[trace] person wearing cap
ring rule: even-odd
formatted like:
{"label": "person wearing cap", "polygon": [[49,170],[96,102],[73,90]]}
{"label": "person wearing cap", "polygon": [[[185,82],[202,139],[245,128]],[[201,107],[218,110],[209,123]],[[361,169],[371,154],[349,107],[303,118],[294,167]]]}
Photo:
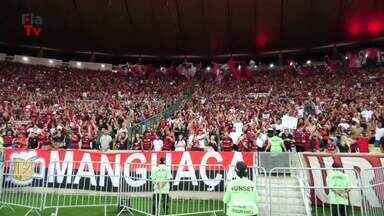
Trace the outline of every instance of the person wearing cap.
{"label": "person wearing cap", "polygon": [[154,186],[154,190],[152,206],[152,214],[155,215],[161,215],[159,214],[167,215],[169,210],[170,200],[169,194],[170,190],[170,181],[172,178],[172,176],[170,168],[165,165],[165,159],[163,156],[161,159],[160,157],[160,162],[159,166],[155,167],[150,178]]}
{"label": "person wearing cap", "polygon": [[331,205],[332,216],[345,216],[347,215],[348,195],[350,182],[347,175],[339,169],[343,167],[337,162],[334,162],[332,166],[334,169],[330,171],[326,179],[326,182],[329,189],[329,193],[328,198],[329,198],[329,202]]}
{"label": "person wearing cap", "polygon": [[231,216],[254,216],[259,214],[259,210],[257,205],[260,200],[256,188],[256,184],[247,178],[247,167],[245,163],[240,161],[236,165],[236,171],[237,177],[233,180],[228,183],[223,199],[223,201],[227,206],[226,215]]}

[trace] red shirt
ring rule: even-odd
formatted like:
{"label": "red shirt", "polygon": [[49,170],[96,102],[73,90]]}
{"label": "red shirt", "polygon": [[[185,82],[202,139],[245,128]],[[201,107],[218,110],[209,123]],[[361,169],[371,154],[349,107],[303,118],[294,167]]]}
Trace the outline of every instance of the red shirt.
{"label": "red shirt", "polygon": [[84,149],[91,149],[91,139],[87,138],[83,138],[82,140],[82,144],[81,148]]}
{"label": "red shirt", "polygon": [[359,137],[356,142],[356,143],[358,146],[359,152],[362,153],[369,153],[369,140],[368,138],[360,137]]}
{"label": "red shirt", "polygon": [[143,150],[152,150],[152,140],[148,137],[144,139],[143,142]]}
{"label": "red shirt", "polygon": [[242,152],[247,151],[248,151],[249,147],[248,143],[249,145],[249,143],[247,139],[242,139],[238,144],[238,151]]}
{"label": "red shirt", "polygon": [[163,146],[162,150],[165,151],[171,151],[173,148],[173,142],[171,138],[172,137],[167,136],[164,140],[163,142]]}
{"label": "red shirt", "polygon": [[141,150],[142,148],[142,141],[140,140],[138,141],[133,143],[132,150]]}
{"label": "red shirt", "polygon": [[12,145],[12,144],[14,137],[13,135],[7,135],[3,137],[4,143],[4,147],[11,147]]}
{"label": "red shirt", "polygon": [[221,144],[221,151],[232,151],[232,147],[233,143],[231,138],[227,137],[225,138],[224,138]]}
{"label": "red shirt", "polygon": [[79,136],[75,133],[73,134],[72,135],[71,140],[72,148],[75,149],[79,149]]}
{"label": "red shirt", "polygon": [[38,136],[39,147],[41,148],[43,146],[47,146],[51,143],[49,143],[48,134],[44,132],[42,133]]}

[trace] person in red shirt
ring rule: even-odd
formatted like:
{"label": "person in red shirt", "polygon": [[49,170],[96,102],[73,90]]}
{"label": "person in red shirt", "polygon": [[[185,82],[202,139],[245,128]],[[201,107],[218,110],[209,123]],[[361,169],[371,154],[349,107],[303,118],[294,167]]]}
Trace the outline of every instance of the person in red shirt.
{"label": "person in red shirt", "polygon": [[81,149],[92,149],[92,140],[88,134],[86,134],[83,138],[82,136],[81,143]]}
{"label": "person in red shirt", "polygon": [[142,143],[142,140],[140,134],[136,134],[135,139],[133,142],[132,147],[131,149],[134,150],[142,150],[142,145],[143,147]]}
{"label": "person in red shirt", "polygon": [[170,151],[174,150],[174,140],[171,135],[172,134],[167,133],[167,134],[163,141],[163,146],[162,150],[165,151]]}
{"label": "person in red shirt", "polygon": [[79,134],[74,132],[71,137],[71,142],[73,150],[74,149],[78,149],[80,148],[79,144],[80,140],[80,136],[78,135]]}
{"label": "person in red shirt", "polygon": [[201,144],[200,146],[200,140],[199,140],[197,135],[193,135],[192,145],[190,149],[192,151],[202,151],[205,149],[200,148]]}
{"label": "person in red shirt", "polygon": [[150,136],[148,135],[150,134],[146,134],[145,133],[144,138],[142,142],[142,150],[148,151],[152,150],[153,146],[152,147],[153,143],[151,142],[153,142]]}
{"label": "person in red shirt", "polygon": [[249,147],[248,146],[248,140],[247,140],[245,135],[244,135],[240,137],[238,142],[236,146],[235,144],[234,147],[237,146],[237,151],[241,152],[248,151]]}
{"label": "person in red shirt", "polygon": [[50,149],[50,146],[51,142],[49,134],[48,129],[44,129],[38,136],[38,142],[39,148],[44,149]]}
{"label": "person in red shirt", "polygon": [[369,153],[369,138],[367,137],[365,132],[363,132],[361,136],[356,139],[355,145],[352,145],[351,147],[352,151],[356,152],[365,153]]}
{"label": "person in red shirt", "polygon": [[233,147],[233,140],[230,138],[228,133],[226,132],[224,135],[224,137],[221,143],[221,151],[232,151]]}

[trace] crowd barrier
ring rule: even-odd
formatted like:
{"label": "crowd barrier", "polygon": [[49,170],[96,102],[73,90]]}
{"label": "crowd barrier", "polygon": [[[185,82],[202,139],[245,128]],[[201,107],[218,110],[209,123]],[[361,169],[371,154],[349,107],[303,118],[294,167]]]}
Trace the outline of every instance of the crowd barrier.
{"label": "crowd barrier", "polygon": [[[159,195],[154,192],[155,181],[151,178],[153,171],[157,165],[152,163],[132,163],[111,162],[107,163],[90,161],[50,161],[48,166],[42,159],[20,160],[15,159],[1,164],[3,171],[0,180],[0,209],[12,212],[13,208],[21,207],[29,210],[25,215],[34,214],[40,215],[45,211],[50,211],[54,215],[59,215],[61,209],[95,207],[104,209],[104,215],[112,215],[107,213],[107,208],[119,208],[113,215],[195,215],[210,215],[225,212],[225,207],[222,201],[226,183],[234,178],[233,165],[215,164],[172,164],[168,160],[165,165],[169,168],[172,178],[167,182],[170,186],[168,195]],[[334,215],[335,208],[339,211],[343,209],[350,215],[360,215],[369,216],[384,215],[384,169],[380,167],[359,170],[354,168],[340,168],[348,177],[349,182],[348,191],[345,195],[348,200],[348,205],[330,205],[329,191],[337,188],[331,188],[326,185],[326,179],[330,172],[337,170],[332,168],[314,168],[304,167],[301,157],[292,155],[264,155],[259,156],[274,158],[277,165],[288,165],[289,167],[271,167],[267,169],[259,165],[249,166],[248,171],[248,176],[255,184],[260,198],[259,203],[260,215],[296,215],[319,216]],[[323,180],[313,178],[317,176],[324,176]],[[321,186],[314,181],[323,181]]]}

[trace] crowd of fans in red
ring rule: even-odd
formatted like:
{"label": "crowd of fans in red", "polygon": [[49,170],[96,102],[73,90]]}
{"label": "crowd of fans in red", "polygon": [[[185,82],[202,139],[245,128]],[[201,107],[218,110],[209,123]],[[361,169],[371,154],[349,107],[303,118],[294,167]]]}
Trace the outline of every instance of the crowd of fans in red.
{"label": "crowd of fans in red", "polygon": [[[82,149],[119,149],[165,151],[183,151],[187,150],[202,151],[268,151],[270,137],[277,136],[284,140],[285,151],[369,152],[368,144],[382,145],[384,134],[384,100],[383,89],[384,68],[365,70],[352,71],[347,69],[334,73],[318,70],[315,74],[307,75],[299,74],[292,70],[259,71],[253,75],[251,79],[238,81],[227,79],[219,82],[203,80],[187,81],[182,79],[166,80],[162,78],[140,79],[128,79],[113,73],[26,65],[11,63],[0,63],[1,88],[0,122],[4,146],[10,148],[34,148],[55,149],[59,148]],[[129,139],[131,126],[163,110],[165,105],[175,100],[192,85],[196,85],[193,95],[173,117],[162,120],[156,130],[148,130],[143,134],[134,134],[134,139]],[[285,114],[298,119],[297,129],[285,129],[281,124],[281,119]]]}
{"label": "crowd of fans in red", "polygon": [[[117,140],[123,140],[127,135],[127,128],[163,110],[165,105],[181,96],[180,89],[187,88],[188,83],[181,80],[173,80],[171,84],[164,86],[164,80],[153,79],[149,80],[137,79],[132,79],[128,81],[123,77],[109,71],[93,71],[70,68],[62,68],[28,65],[6,62],[0,62],[0,95],[1,99],[0,108],[0,125],[1,133],[5,147],[22,148],[81,148],[86,149],[97,148],[95,140],[99,139],[103,131],[107,131]],[[126,149],[128,145],[123,146],[116,145],[115,148]]]}

